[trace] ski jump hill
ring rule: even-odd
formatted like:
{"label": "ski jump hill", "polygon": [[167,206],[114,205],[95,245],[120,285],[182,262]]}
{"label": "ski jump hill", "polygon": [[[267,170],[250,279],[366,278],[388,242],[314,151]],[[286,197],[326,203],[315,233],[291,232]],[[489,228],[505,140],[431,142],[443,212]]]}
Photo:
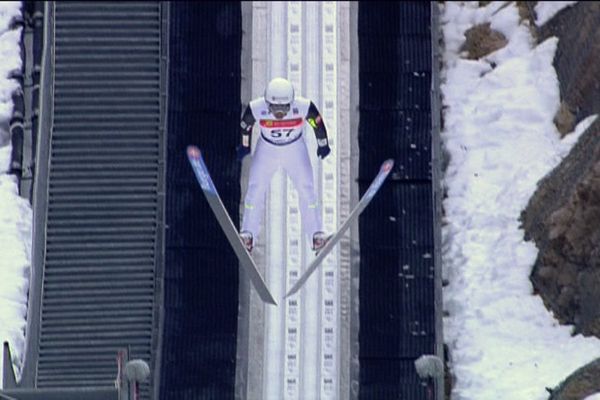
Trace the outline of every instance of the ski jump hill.
{"label": "ski jump hill", "polygon": [[[423,355],[443,356],[441,322],[440,193],[438,16],[436,2],[59,2],[37,2],[39,57],[31,70],[39,74],[39,92],[32,101],[36,123],[31,130],[32,204],[35,219],[24,362],[19,375],[12,367],[10,348],[5,344],[2,400],[138,399],[444,399],[442,377],[420,377],[414,363]],[[287,76],[305,97],[312,98],[322,111],[331,138],[333,154],[321,163],[313,159],[326,230],[335,231],[375,177],[383,159],[394,159],[394,168],[369,206],[299,292],[287,298],[283,297],[314,256],[298,227],[300,220],[295,191],[282,173],[273,178],[262,236],[253,255],[278,305],[265,304],[257,297],[198,185],[184,152],[188,145],[198,145],[232,222],[238,227],[250,160],[236,161],[241,106],[260,94],[271,76]]]}

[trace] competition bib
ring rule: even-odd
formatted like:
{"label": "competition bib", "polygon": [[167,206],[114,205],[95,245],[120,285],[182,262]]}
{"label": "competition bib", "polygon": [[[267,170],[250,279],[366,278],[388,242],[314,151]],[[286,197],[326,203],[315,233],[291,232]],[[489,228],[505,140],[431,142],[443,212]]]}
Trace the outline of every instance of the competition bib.
{"label": "competition bib", "polygon": [[261,133],[264,139],[273,144],[280,145],[284,145],[295,141],[302,135],[304,119],[299,117],[297,118],[276,120],[278,119],[260,119],[259,122]]}

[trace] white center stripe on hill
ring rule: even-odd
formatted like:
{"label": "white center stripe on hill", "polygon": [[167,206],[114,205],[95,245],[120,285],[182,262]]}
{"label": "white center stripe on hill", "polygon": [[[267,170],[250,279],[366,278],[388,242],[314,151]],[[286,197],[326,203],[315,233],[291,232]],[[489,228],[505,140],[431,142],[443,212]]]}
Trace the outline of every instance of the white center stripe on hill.
{"label": "white center stripe on hill", "polygon": [[[259,371],[249,368],[246,392],[248,398],[281,399],[340,399],[340,361],[341,356],[340,299],[340,271],[346,268],[345,276],[349,276],[349,260],[344,268],[340,262],[340,247],[347,246],[348,241],[341,241],[298,294],[283,300],[283,296],[293,285],[314,256],[307,233],[303,231],[297,192],[290,179],[281,170],[273,178],[266,200],[263,233],[259,236],[253,256],[259,265],[264,265],[264,276],[271,293],[279,301],[279,307],[265,307],[256,297],[252,296],[249,325],[249,365],[263,367]],[[314,171],[315,186],[318,193],[325,231],[330,234],[337,230],[341,213],[338,192],[350,189],[341,187],[339,155],[343,146],[349,147],[350,133],[342,140],[337,137],[339,109],[348,110],[348,106],[338,107],[338,87],[349,87],[338,74],[338,22],[340,13],[350,14],[348,3],[324,2],[252,2],[252,99],[261,96],[268,81],[277,76],[287,77],[293,84],[297,95],[308,98],[316,104],[324,118],[333,152],[323,162],[316,157],[316,140],[312,128],[306,124],[304,133]],[[256,130],[252,140],[257,140],[258,134]]]}

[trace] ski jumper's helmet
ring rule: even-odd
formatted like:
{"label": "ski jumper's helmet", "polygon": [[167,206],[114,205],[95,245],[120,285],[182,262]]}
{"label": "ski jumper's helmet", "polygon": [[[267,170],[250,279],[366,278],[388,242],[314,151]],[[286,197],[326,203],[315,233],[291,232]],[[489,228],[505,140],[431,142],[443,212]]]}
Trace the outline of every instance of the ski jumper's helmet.
{"label": "ski jumper's helmet", "polygon": [[270,112],[278,118],[282,118],[289,112],[291,103],[294,99],[294,89],[292,84],[286,79],[278,77],[271,80],[266,87],[264,95],[265,100],[269,105]]}

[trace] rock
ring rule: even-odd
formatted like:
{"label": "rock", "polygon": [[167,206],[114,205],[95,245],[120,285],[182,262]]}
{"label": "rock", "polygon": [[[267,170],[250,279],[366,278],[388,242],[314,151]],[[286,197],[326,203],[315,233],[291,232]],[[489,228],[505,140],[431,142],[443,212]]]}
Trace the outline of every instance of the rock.
{"label": "rock", "polygon": [[572,210],[566,207],[562,207],[552,213],[548,219],[548,223],[550,230],[549,235],[549,239],[551,240],[555,239],[564,234],[568,227],[570,221],[572,217]]}
{"label": "rock", "polygon": [[575,286],[577,282],[577,278],[579,269],[575,264],[567,263],[562,265],[558,270],[555,276],[556,281],[559,286]]}
{"label": "rock", "polygon": [[559,79],[561,98],[573,115],[575,125],[588,116],[600,112],[600,96],[596,96],[600,88],[600,65],[594,61],[600,59],[600,32],[597,28],[600,24],[600,2],[590,1],[592,2],[580,2],[561,11],[550,21],[542,26],[537,32],[538,42],[542,42],[551,37],[559,37],[558,46],[554,61],[554,65]]}
{"label": "rock", "polygon": [[559,295],[557,301],[558,306],[562,308],[568,308],[573,307],[574,303],[575,295],[575,289],[571,286],[564,286],[561,290]]}
{"label": "rock", "polygon": [[490,23],[476,25],[465,32],[466,41],[461,48],[460,51],[467,51],[467,59],[478,59],[495,51],[505,46],[508,42],[505,36],[499,32],[491,29]]}
{"label": "rock", "polygon": [[600,376],[600,358],[575,371],[555,388],[550,390],[551,395],[548,400],[581,400],[600,391],[600,381],[597,376]]}
{"label": "rock", "polygon": [[562,100],[558,111],[554,118],[554,123],[563,138],[567,134],[573,131],[575,127],[575,116],[566,102]]}
{"label": "rock", "polygon": [[538,271],[538,276],[543,279],[546,280],[550,280],[554,279],[556,275],[556,271],[554,268],[547,266],[542,266]]}
{"label": "rock", "polygon": [[570,153],[561,164],[540,182],[527,207],[522,214],[522,220],[525,236],[534,240],[539,251],[531,276],[534,292],[542,298],[547,308],[551,310],[560,322],[575,324],[575,331],[600,337],[599,321],[600,317],[596,311],[600,302],[600,296],[589,283],[596,279],[592,272],[600,270],[600,172],[600,120],[596,120],[581,137]]}
{"label": "rock", "polygon": [[579,274],[578,281],[580,300],[581,315],[580,329],[583,335],[594,335],[600,337],[600,307],[598,306],[600,303],[600,270],[595,270],[590,268]]}

